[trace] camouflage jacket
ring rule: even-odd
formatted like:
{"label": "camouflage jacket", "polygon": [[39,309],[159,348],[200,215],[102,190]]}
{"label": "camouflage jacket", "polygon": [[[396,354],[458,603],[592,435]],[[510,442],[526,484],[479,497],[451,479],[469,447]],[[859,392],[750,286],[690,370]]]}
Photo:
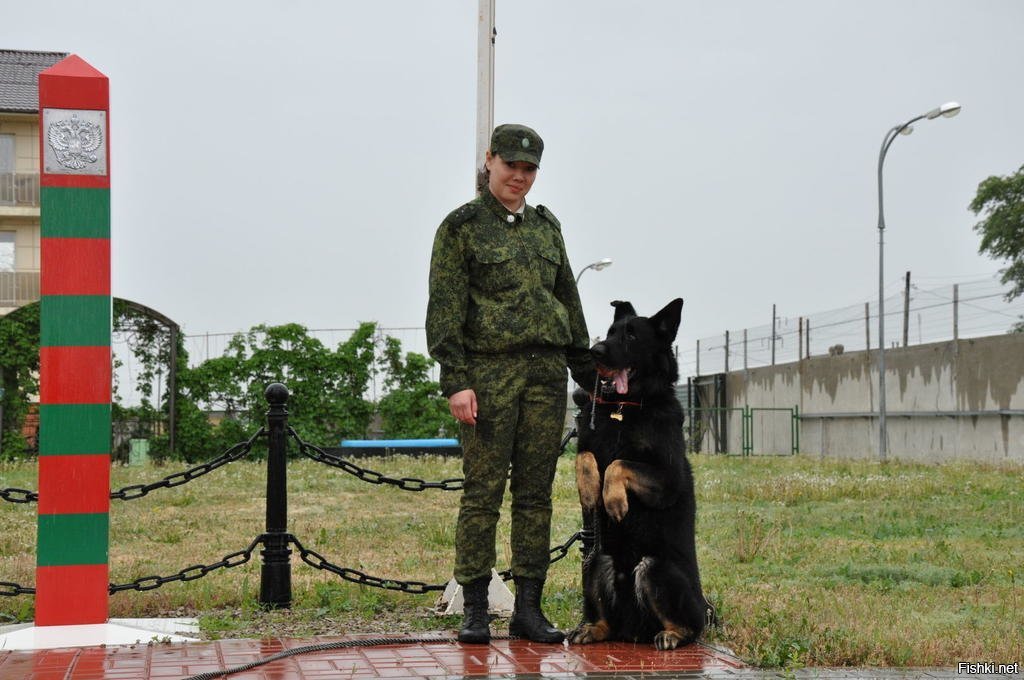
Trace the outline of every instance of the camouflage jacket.
{"label": "camouflage jacket", "polygon": [[593,365],[589,353],[589,336],[572,270],[566,254],[558,220],[543,206],[526,206],[523,216],[511,213],[487,190],[480,196],[450,213],[438,228],[434,242],[430,270],[426,329],[429,352],[441,365],[440,386],[446,396],[470,387],[466,361],[472,353],[495,354],[544,349],[565,351],[569,368],[578,383],[592,382]]}

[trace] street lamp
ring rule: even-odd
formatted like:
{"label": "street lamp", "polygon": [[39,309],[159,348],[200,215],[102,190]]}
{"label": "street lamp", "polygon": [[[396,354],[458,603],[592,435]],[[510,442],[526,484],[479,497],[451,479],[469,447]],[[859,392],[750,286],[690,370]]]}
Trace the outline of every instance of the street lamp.
{"label": "street lamp", "polygon": [[908,135],[913,132],[912,124],[923,119],[931,120],[940,116],[950,118],[957,115],[961,109],[961,104],[954,102],[948,102],[889,130],[883,139],[878,162],[878,220],[879,242],[879,302],[878,307],[879,321],[878,340],[879,344],[878,359],[879,381],[879,459],[886,462],[887,455],[886,403],[885,396],[885,349],[884,326],[884,232],[885,226],[883,200],[883,165],[886,153],[898,134]]}
{"label": "street lamp", "polygon": [[580,270],[576,277],[577,284],[584,272],[590,269],[597,271],[604,269],[612,265],[614,261],[609,258],[602,258],[604,259],[591,263]]}

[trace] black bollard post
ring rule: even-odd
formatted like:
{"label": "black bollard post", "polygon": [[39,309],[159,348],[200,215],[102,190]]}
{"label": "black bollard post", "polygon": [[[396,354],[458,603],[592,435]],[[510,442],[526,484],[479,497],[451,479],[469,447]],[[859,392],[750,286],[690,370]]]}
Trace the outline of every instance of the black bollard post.
{"label": "black bollard post", "polygon": [[260,605],[266,608],[285,608],[291,605],[290,536],[287,531],[287,474],[286,470],[287,412],[286,405],[289,395],[287,388],[283,384],[273,383],[266,388],[265,395],[269,403],[267,415],[268,438],[266,528],[263,544],[260,595]]}

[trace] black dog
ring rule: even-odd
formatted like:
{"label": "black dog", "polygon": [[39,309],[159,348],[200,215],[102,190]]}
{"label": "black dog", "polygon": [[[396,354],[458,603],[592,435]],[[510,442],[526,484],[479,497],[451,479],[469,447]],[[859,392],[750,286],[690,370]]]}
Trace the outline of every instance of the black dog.
{"label": "black dog", "polygon": [[691,468],[685,456],[683,412],[673,388],[679,373],[671,348],[679,326],[683,299],[675,299],[651,318],[639,317],[630,302],[613,302],[615,317],[605,340],[590,349],[602,378],[581,413],[578,424],[577,482],[584,516],[596,531],[595,545],[583,565],[584,620],[568,639],[578,644],[612,640],[653,642],[658,650],[669,650],[696,640],[713,614],[702,593],[695,548],[695,501]]}

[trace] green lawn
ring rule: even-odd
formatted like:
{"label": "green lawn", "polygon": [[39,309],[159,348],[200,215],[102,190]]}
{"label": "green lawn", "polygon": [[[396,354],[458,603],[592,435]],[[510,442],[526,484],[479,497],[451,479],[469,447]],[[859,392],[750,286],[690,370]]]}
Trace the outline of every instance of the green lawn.
{"label": "green lawn", "polygon": [[[880,665],[909,666],[950,665],[966,660],[1016,661],[1024,655],[1024,469],[955,464],[938,467],[793,458],[741,458],[691,455],[697,479],[699,556],[706,593],[717,607],[722,625],[706,638],[731,649],[750,662],[764,666]],[[340,471],[304,460],[289,464],[289,529],[305,544],[337,564],[379,576],[441,584],[449,579],[458,494],[433,491],[414,493],[363,483]],[[295,603],[292,610],[265,613],[258,609],[259,575],[258,554],[251,563],[186,583],[169,584],[155,591],[117,593],[110,598],[112,617],[198,615],[207,638],[452,629],[459,620],[433,615],[434,595],[408,595],[353,585],[295,560],[292,574]],[[263,529],[265,476],[262,464],[237,462],[179,488],[158,490],[141,500],[112,502],[111,579],[118,584],[147,575],[169,575],[188,565],[212,563],[245,546]],[[35,507],[0,502],[0,581],[34,583]],[[552,566],[544,605],[558,625],[571,627],[580,619],[580,552],[574,547],[567,558]],[[556,485],[553,544],[560,543],[580,527],[571,457],[561,459]],[[437,480],[461,475],[457,460],[393,458],[364,460],[362,464],[394,476]],[[0,464],[0,487],[36,488],[34,464]],[[113,487],[152,481],[181,468],[113,468]],[[32,597],[0,597],[0,622],[32,619]],[[499,569],[508,566],[507,510],[500,526]]]}

